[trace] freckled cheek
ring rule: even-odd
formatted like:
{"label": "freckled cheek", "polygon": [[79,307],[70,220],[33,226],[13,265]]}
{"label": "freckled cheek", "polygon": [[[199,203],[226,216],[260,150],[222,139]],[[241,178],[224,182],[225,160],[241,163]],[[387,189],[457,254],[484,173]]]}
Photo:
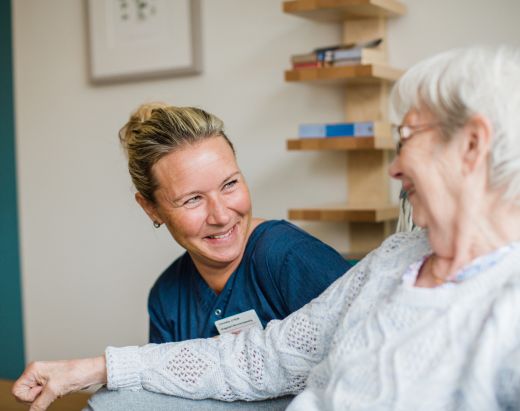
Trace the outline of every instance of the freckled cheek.
{"label": "freckled cheek", "polygon": [[251,201],[250,196],[247,190],[240,190],[237,194],[232,201],[233,201],[233,208],[238,212],[243,215],[248,215],[251,211]]}
{"label": "freckled cheek", "polygon": [[177,215],[169,221],[173,237],[178,241],[184,238],[197,237],[201,235],[204,231],[204,226],[207,214],[205,207],[198,207],[200,208],[185,211]]}

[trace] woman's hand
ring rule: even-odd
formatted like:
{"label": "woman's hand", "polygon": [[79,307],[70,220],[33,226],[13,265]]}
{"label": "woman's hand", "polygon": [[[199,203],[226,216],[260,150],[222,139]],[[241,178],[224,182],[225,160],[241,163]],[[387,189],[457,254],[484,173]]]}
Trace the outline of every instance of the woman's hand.
{"label": "woman's hand", "polygon": [[105,356],[100,357],[65,361],[37,362],[31,363],[20,377],[15,383],[12,389],[12,393],[16,398],[19,401],[31,404],[30,411],[41,411],[46,410],[55,399],[63,396],[69,393],[83,389],[96,384],[105,384],[107,380]]}

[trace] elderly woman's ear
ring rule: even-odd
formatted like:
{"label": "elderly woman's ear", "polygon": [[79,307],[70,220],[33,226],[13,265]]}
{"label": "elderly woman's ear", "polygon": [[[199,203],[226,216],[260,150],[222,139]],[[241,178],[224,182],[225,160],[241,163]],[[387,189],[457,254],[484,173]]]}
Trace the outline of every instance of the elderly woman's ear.
{"label": "elderly woman's ear", "polygon": [[470,118],[462,130],[462,149],[463,173],[466,175],[470,174],[478,168],[482,166],[486,167],[487,158],[490,151],[492,135],[492,127],[490,121],[485,117],[481,115],[475,115]]}

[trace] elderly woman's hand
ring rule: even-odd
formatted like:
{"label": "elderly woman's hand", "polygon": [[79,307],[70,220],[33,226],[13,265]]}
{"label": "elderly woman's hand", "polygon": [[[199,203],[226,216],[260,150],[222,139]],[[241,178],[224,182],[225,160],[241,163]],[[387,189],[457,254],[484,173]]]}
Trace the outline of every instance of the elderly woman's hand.
{"label": "elderly woman's hand", "polygon": [[105,357],[101,357],[64,361],[38,362],[31,363],[20,377],[15,383],[12,389],[12,393],[16,398],[19,401],[31,404],[30,411],[45,411],[54,400],[69,393],[83,389],[96,384],[103,384],[107,381]]}

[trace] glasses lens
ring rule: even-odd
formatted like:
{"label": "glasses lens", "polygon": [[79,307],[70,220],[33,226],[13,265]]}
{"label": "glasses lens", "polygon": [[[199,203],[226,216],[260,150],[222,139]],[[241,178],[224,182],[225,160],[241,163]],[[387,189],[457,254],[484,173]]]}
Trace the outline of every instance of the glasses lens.
{"label": "glasses lens", "polygon": [[412,128],[406,125],[401,125],[399,128],[399,132],[401,139],[406,139],[412,136]]}

